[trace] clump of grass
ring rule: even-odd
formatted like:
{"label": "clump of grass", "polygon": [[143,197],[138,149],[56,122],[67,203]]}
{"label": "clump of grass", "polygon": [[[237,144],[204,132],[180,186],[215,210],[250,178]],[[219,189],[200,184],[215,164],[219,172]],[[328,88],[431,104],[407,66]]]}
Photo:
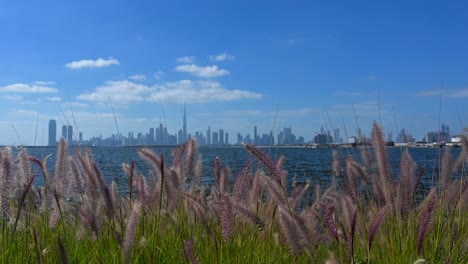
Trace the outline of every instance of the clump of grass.
{"label": "clump of grass", "polygon": [[[128,194],[119,193],[116,182],[105,182],[90,150],[77,150],[71,156],[63,139],[59,143],[54,175],[50,178],[45,161],[30,156],[22,149],[14,159],[8,147],[0,151],[0,206],[1,210],[0,263],[29,262],[34,259],[39,263],[48,263],[60,260],[64,263],[148,263],[254,263],[321,263],[328,261],[335,263],[413,263],[422,260],[432,263],[462,263],[467,261],[468,249],[467,174],[468,138],[463,138],[462,151],[459,157],[444,156],[440,183],[422,197],[414,197],[425,168],[419,168],[407,151],[402,154],[400,175],[393,175],[383,140],[382,130],[376,123],[373,128],[373,152],[368,149],[362,150],[363,164],[348,156],[342,169],[338,152],[334,152],[330,166],[333,170],[333,184],[325,189],[314,183],[288,185],[287,174],[282,167],[286,156],[277,161],[254,145],[245,145],[246,150],[259,162],[257,167],[249,160],[237,176],[233,177],[220,159],[216,158],[213,170],[215,185],[210,187],[201,185],[201,158],[193,138],[173,151],[172,161],[148,148],[139,149],[138,155],[152,166],[145,176],[137,170],[136,162],[124,163],[123,167],[128,177]],[[44,186],[34,186],[33,181],[37,177],[45,177]],[[42,175],[36,175],[31,166],[38,166]],[[462,177],[453,179],[454,173]]]}

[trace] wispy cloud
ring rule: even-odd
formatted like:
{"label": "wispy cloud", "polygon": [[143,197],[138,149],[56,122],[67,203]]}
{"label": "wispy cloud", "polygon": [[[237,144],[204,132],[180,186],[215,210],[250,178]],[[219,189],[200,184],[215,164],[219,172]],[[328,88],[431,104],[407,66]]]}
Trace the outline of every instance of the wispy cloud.
{"label": "wispy cloud", "polygon": [[284,118],[289,117],[289,118],[294,117],[301,117],[322,112],[318,109],[308,108],[300,108],[296,109],[287,109],[275,111],[250,110],[232,110],[223,112],[225,115],[230,116],[261,117],[280,117]]}
{"label": "wispy cloud", "polygon": [[85,59],[86,60],[73,61],[69,63],[65,64],[65,67],[72,69],[94,68],[98,68],[107,67],[113,65],[119,65],[120,63],[118,60],[111,57],[107,59],[99,58],[95,60]]}
{"label": "wispy cloud", "polygon": [[436,96],[440,96],[440,90],[432,89],[430,90],[423,90],[416,93],[416,97],[421,97]]}
{"label": "wispy cloud", "polygon": [[235,57],[231,55],[226,52],[224,52],[224,53],[216,55],[213,55],[209,56],[210,60],[216,62],[221,62],[229,60],[234,60],[235,58]]}
{"label": "wispy cloud", "polygon": [[194,64],[183,64],[185,65],[180,65],[175,68],[176,71],[190,73],[196,76],[206,78],[211,78],[225,75],[229,74],[229,71],[222,69],[215,65],[202,67]]}
{"label": "wispy cloud", "polygon": [[23,100],[23,96],[17,95],[0,95],[0,98],[5,100],[12,101],[18,101]]}
{"label": "wispy cloud", "polygon": [[189,64],[194,63],[195,60],[195,56],[184,56],[186,57],[181,57],[176,59],[176,60],[178,63],[182,63]]}
{"label": "wispy cloud", "polygon": [[48,101],[56,102],[60,102],[62,99],[59,97],[46,97],[45,99]]}
{"label": "wispy cloud", "polygon": [[139,81],[141,81],[146,80],[146,76],[142,74],[137,74],[127,77],[132,80]]}
{"label": "wispy cloud", "polygon": [[98,87],[92,92],[80,94],[77,98],[81,100],[102,103],[109,102],[109,98],[113,104],[127,104],[137,102],[175,102],[198,103],[232,101],[244,99],[262,99],[262,94],[252,92],[244,90],[230,90],[223,87],[219,82],[211,81],[198,81],[184,80],[173,82],[168,82],[161,85],[148,86],[124,80],[122,81],[108,81],[102,86]]}
{"label": "wispy cloud", "polygon": [[468,88],[466,88],[462,89],[449,91],[447,92],[446,96],[450,98],[468,98]]}
{"label": "wispy cloud", "polygon": [[162,71],[158,71],[154,73],[154,78],[158,80],[163,78],[164,74],[164,72]]}
{"label": "wispy cloud", "polygon": [[33,84],[41,86],[48,86],[53,85],[56,83],[52,81],[35,81]]}
{"label": "wispy cloud", "polygon": [[[442,90],[442,96],[446,98],[459,99],[464,98],[468,98],[468,88],[463,88],[461,89],[450,89]],[[430,89],[426,90],[423,90],[416,93],[416,97],[424,97],[441,96],[441,90],[439,89]]]}
{"label": "wispy cloud", "polygon": [[94,92],[81,94],[77,97],[78,99],[96,102],[108,102],[110,98],[112,103],[117,103],[124,104],[132,102],[137,102],[144,101],[145,97],[151,90],[150,88],[144,85],[135,83],[125,80],[121,81],[108,81],[102,86],[96,88]]}
{"label": "wispy cloud", "polygon": [[337,96],[352,97],[358,97],[363,96],[363,94],[359,92],[343,91],[338,91],[340,92],[336,92],[333,94]]}
{"label": "wispy cloud", "polygon": [[233,101],[243,99],[262,99],[262,94],[252,92],[244,90],[229,90],[224,88],[219,82],[211,81],[200,81],[182,80],[180,81],[167,83],[164,85],[159,85],[155,86],[155,91],[150,96],[148,100],[160,102],[175,102],[198,103],[226,101]]}
{"label": "wispy cloud", "polygon": [[4,92],[23,93],[57,93],[59,89],[33,84],[16,83],[16,84],[7,85],[7,86],[0,87],[0,92]]}

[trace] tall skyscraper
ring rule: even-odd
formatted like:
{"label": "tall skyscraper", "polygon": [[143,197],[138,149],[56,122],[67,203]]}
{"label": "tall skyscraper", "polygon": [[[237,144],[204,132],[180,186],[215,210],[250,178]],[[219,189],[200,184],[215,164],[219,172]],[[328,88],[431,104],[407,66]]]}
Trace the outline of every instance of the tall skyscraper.
{"label": "tall skyscraper", "polygon": [[335,128],[334,131],[334,143],[340,143],[341,139],[340,141],[340,132],[339,128]]}
{"label": "tall skyscraper", "polygon": [[67,137],[67,127],[68,126],[64,125],[62,127],[62,136],[66,141]]}
{"label": "tall skyscraper", "polygon": [[208,127],[207,134],[207,145],[211,145],[212,144],[211,139],[211,129],[212,128]]}
{"label": "tall skyscraper", "polygon": [[254,139],[254,144],[258,144],[257,128],[257,126],[254,126],[254,137],[253,141]]}
{"label": "tall skyscraper", "polygon": [[71,145],[73,142],[73,126],[69,125],[68,124],[67,131],[67,140],[69,145]]}
{"label": "tall skyscraper", "polygon": [[53,120],[53,119],[49,121],[48,145],[51,146],[55,146],[56,144],[57,138],[57,133],[56,120]]}
{"label": "tall skyscraper", "polygon": [[219,131],[219,143],[220,145],[224,145],[224,131],[225,130],[221,129]]}

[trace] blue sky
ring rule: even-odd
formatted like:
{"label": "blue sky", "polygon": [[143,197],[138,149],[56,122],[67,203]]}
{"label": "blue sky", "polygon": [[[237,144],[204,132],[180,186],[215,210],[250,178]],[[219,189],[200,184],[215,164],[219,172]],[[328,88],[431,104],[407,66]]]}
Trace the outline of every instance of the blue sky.
{"label": "blue sky", "polygon": [[435,131],[440,122],[448,124],[455,135],[468,123],[468,5],[462,1],[449,3],[426,1],[355,1],[343,3],[334,1],[215,1],[75,1],[71,3],[44,1],[3,1],[0,10],[0,145],[46,145],[48,119],[56,119],[59,126],[67,122],[78,127],[85,139],[95,135],[109,136],[117,131],[112,107],[121,133],[146,131],[164,121],[172,134],[182,127],[182,104],[187,103],[188,132],[223,129],[229,132],[231,143],[237,132],[253,134],[253,126],[257,125],[260,134],[292,125],[294,134],[304,136],[308,141],[321,128],[340,128],[342,137],[355,134],[356,124],[368,135],[373,120],[381,122],[386,132],[404,128],[419,140],[426,131]]}

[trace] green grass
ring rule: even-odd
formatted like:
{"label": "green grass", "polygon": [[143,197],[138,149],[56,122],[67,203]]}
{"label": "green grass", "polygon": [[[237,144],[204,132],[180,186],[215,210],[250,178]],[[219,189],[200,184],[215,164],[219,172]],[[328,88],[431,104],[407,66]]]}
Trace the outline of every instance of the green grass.
{"label": "green grass", "polygon": [[[428,263],[468,263],[468,236],[467,175],[468,141],[465,137],[461,154],[462,166],[451,171],[462,175],[461,179],[450,179],[445,187],[435,186],[433,191],[434,199],[432,205],[427,193],[420,202],[411,198],[409,212],[404,212],[403,186],[397,182],[384,184],[377,158],[369,165],[359,164],[361,170],[354,172],[345,165],[340,175],[331,176],[343,182],[316,193],[312,204],[296,207],[294,201],[302,201],[304,193],[315,192],[310,186],[296,186],[294,190],[287,189],[285,185],[287,174],[282,172],[281,163],[277,163],[252,145],[246,149],[264,165],[266,173],[251,168],[249,162],[241,174],[232,180],[223,166],[213,170],[217,185],[206,194],[206,187],[199,184],[199,171],[194,141],[189,141],[174,153],[172,164],[149,150],[139,151],[140,156],[152,165],[152,172],[145,176],[138,174],[132,166],[124,166],[132,186],[132,197],[120,194],[104,182],[89,153],[76,151],[72,157],[67,157],[66,144],[63,140],[59,150],[55,175],[49,175],[43,163],[28,156],[24,150],[14,158],[7,148],[0,155],[0,202],[2,212],[0,238],[0,263],[190,263],[190,253],[198,263],[410,263],[423,259]],[[380,212],[386,212],[380,224],[376,225],[373,244],[369,249],[369,235],[373,221]],[[44,177],[48,179],[42,189],[27,185],[33,177]],[[408,170],[412,185],[417,184],[415,170]],[[40,166],[44,175],[34,175],[31,166]],[[381,194],[372,191],[372,183],[381,188]],[[423,223],[427,223],[424,237],[419,237]],[[78,173],[70,168],[73,162],[78,165]],[[384,160],[386,152],[374,152]],[[182,183],[188,178],[192,180],[188,187]],[[191,240],[192,249],[183,248]],[[422,250],[418,251],[418,242],[422,242]],[[391,197],[385,196],[387,190]],[[335,228],[337,237],[332,233]]]}

